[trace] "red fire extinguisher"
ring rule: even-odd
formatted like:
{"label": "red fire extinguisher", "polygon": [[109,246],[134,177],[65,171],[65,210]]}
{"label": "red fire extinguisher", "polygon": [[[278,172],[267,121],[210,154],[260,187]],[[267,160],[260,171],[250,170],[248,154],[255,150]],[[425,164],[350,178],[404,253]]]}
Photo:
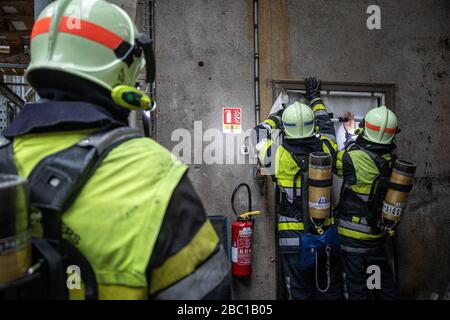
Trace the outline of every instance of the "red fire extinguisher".
{"label": "red fire extinguisher", "polygon": [[[244,183],[238,186],[233,192],[231,200],[232,204],[232,208],[238,219],[232,223],[232,255],[231,253],[232,261],[232,274],[236,277],[246,277],[250,276],[252,267],[252,248],[253,230],[254,222],[251,216],[260,214],[260,211],[252,211],[251,204],[251,194],[250,187]],[[242,186],[246,187],[248,193],[249,211],[243,214],[238,215],[234,205],[234,199],[237,192]]]}

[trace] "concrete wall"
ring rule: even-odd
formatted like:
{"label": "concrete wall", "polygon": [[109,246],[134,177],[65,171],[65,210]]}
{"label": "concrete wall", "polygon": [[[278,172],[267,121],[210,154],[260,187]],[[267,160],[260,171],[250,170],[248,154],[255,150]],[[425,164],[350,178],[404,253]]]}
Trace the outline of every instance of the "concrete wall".
{"label": "concrete wall", "polygon": [[[450,3],[445,0],[421,1],[400,1],[268,0],[261,0],[260,4],[261,50],[261,80],[263,118],[272,100],[269,80],[283,78],[300,79],[311,75],[330,81],[396,83],[395,109],[403,130],[397,141],[399,156],[418,162],[417,182],[412,194],[408,210],[399,228],[398,248],[400,285],[403,297],[428,298],[432,292],[442,293],[450,279],[450,209],[450,154],[444,150],[450,142],[447,126],[449,122],[449,69]],[[252,0],[167,0],[156,2],[156,53],[158,65],[157,81],[157,95],[159,106],[157,113],[157,140],[170,149],[179,143],[170,138],[175,129],[184,128],[194,133],[194,121],[202,121],[203,131],[212,128],[221,129],[222,107],[241,107],[243,114],[243,129],[254,127],[252,20]],[[254,271],[251,282],[235,281],[235,298],[275,298],[274,241],[273,217],[270,213],[270,199],[259,199],[252,178],[252,165],[208,165],[200,163],[190,165],[190,176],[204,203],[209,215],[224,214],[232,217],[229,197],[234,187],[242,182],[250,183],[254,192],[254,207],[263,209],[264,215],[258,218],[256,228]],[[381,7],[382,30],[368,30],[366,26],[366,9],[372,3]],[[210,142],[197,144],[196,154],[201,156],[200,145],[206,147]]]}
{"label": "concrete wall", "polygon": [[[255,124],[255,118],[253,94],[253,43],[251,30],[251,11],[246,1],[226,0],[194,0],[190,1],[170,0],[158,2],[156,10],[156,55],[158,64],[157,79],[157,96],[159,107],[157,114],[157,140],[170,149],[179,144],[178,139],[172,140],[173,130],[181,128],[188,129],[192,134],[210,129],[222,130],[222,107],[237,107],[242,109],[242,118],[243,130],[252,129]],[[252,186],[255,210],[258,203],[258,191],[254,188],[252,180],[252,165],[236,164],[218,164],[208,165],[200,161],[191,165],[189,175],[201,198],[209,215],[225,215],[233,219],[230,200],[233,189],[240,183],[245,182]],[[255,269],[251,281],[234,281],[234,298],[244,299],[263,299],[274,298],[275,274],[270,252],[274,252],[273,227],[273,217],[266,214],[257,218],[254,248],[254,261]],[[242,138],[242,135],[235,134],[217,135],[216,140],[222,140],[225,160],[229,162],[245,161],[245,157],[239,154],[237,142],[234,148],[227,144],[227,140]],[[191,138],[193,150],[191,159],[197,158],[201,160],[202,152],[211,142],[201,143],[202,135]],[[244,210],[246,199],[245,195],[236,199]],[[198,129],[194,129],[195,121]]]}

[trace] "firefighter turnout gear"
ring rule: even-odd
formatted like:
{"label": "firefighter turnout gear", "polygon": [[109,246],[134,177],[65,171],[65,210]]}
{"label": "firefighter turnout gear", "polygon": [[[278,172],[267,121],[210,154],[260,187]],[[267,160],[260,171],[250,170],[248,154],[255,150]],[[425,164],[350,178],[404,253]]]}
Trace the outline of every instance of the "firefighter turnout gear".
{"label": "firefighter turnout gear", "polygon": [[[31,227],[33,235],[33,244],[53,240],[49,235],[60,235],[61,243],[69,243],[81,256],[92,271],[89,278],[81,276],[83,284],[81,290],[69,290],[70,299],[94,297],[104,299],[229,299],[231,278],[227,256],[195,190],[187,177],[187,167],[162,146],[127,126],[127,119],[130,109],[146,109],[152,104],[142,92],[132,89],[140,72],[147,64],[147,82],[153,82],[155,67],[150,38],[138,32],[130,17],[119,7],[102,0],[59,0],[52,3],[43,10],[36,22],[31,37],[31,62],[25,78],[43,99],[36,103],[28,103],[10,126],[4,131],[0,151],[0,173],[16,174],[29,179],[31,193]],[[94,292],[87,283],[97,283]],[[0,228],[4,223],[0,214]]]}
{"label": "firefighter turnout gear", "polygon": [[[387,234],[381,219],[381,210],[386,190],[385,181],[390,177],[393,164],[396,158],[394,154],[395,146],[392,141],[397,125],[397,121],[393,113],[382,107],[373,109],[366,115],[364,136],[358,136],[354,143],[346,143],[347,147],[343,150],[338,152],[334,167],[335,173],[343,178],[343,182],[340,200],[336,210],[343,257],[343,264],[346,293],[349,299],[365,299],[370,295],[366,283],[368,275],[366,270],[370,265],[375,264],[380,267],[382,280],[381,289],[373,290],[375,298],[384,299],[393,299],[399,296],[394,280],[393,273],[388,262],[385,243]],[[371,137],[370,141],[365,138],[367,134]]]}
{"label": "firefighter turnout gear", "polygon": [[[272,116],[255,128],[257,141],[254,141],[260,162],[271,175],[276,185],[276,201],[275,208],[278,219],[277,235],[288,298],[293,299],[341,299],[341,293],[339,269],[339,256],[337,251],[333,251],[330,257],[329,288],[324,294],[317,287],[323,288],[327,287],[327,256],[325,250],[319,252],[317,260],[318,274],[316,278],[314,266],[300,267],[299,263],[300,255],[300,233],[307,233],[318,234],[317,229],[310,226],[309,219],[304,213],[308,206],[302,199],[306,199],[307,190],[305,176],[309,168],[309,157],[312,152],[319,152],[334,155],[337,149],[334,128],[322,100],[317,99],[310,107],[295,102],[286,108],[282,115]],[[325,231],[334,224],[334,217],[330,216],[325,219],[322,227]],[[281,143],[277,143],[274,138],[284,127],[286,138]],[[313,135],[314,122],[319,129],[320,135]],[[291,124],[297,131],[289,131],[286,122]],[[306,130],[298,128],[305,127],[305,119],[307,123]],[[312,117],[309,109],[313,113]]]}
{"label": "firefighter turnout gear", "polygon": [[[63,237],[77,247],[87,259],[95,272],[100,299],[177,299],[181,298],[200,299],[218,293],[214,290],[228,281],[229,274],[227,258],[195,192],[186,176],[187,167],[178,161],[166,150],[151,139],[141,137],[132,139],[112,148],[91,177],[87,181],[71,206],[66,209],[61,216]],[[92,123],[93,128],[74,131],[52,131],[51,127],[57,121],[57,117],[42,119],[41,111],[54,104],[69,110],[76,110],[77,105],[87,104],[60,101],[28,104],[4,135],[12,141],[14,162],[17,172],[24,177],[31,176],[42,160],[93,139],[93,134],[102,130]],[[33,236],[42,236],[43,213],[32,212]],[[70,290],[70,298],[83,298],[83,290]],[[31,121],[39,122],[43,127],[31,127]],[[148,169],[148,163],[152,163],[152,169]]]}

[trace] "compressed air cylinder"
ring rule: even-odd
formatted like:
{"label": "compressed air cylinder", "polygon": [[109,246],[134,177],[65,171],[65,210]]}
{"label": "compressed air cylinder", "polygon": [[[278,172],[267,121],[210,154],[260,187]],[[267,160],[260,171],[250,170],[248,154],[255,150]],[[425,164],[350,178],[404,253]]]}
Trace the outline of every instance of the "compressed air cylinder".
{"label": "compressed air cylinder", "polygon": [[388,229],[391,226],[393,226],[400,221],[402,213],[406,204],[409,193],[411,191],[414,180],[414,176],[416,169],[416,164],[410,161],[397,159],[394,163],[392,173],[390,179],[390,184],[383,203],[382,213],[383,221]]}
{"label": "compressed air cylinder", "polygon": [[329,218],[331,207],[332,170],[332,158],[330,154],[323,152],[314,152],[310,154],[309,163],[309,168],[308,175],[309,175],[308,184],[309,214],[311,220],[322,224],[328,216]]}
{"label": "compressed air cylinder", "polygon": [[26,184],[26,180],[18,176],[12,175],[0,175],[0,284],[16,280],[25,274],[31,263],[31,236],[29,214],[29,203]]}

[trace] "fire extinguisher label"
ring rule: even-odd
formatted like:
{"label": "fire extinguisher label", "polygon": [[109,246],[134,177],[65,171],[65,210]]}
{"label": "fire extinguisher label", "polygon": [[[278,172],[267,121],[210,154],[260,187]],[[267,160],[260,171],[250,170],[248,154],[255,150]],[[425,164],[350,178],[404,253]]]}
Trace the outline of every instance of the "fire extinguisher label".
{"label": "fire extinguisher label", "polygon": [[232,262],[237,262],[238,260],[238,249],[236,247],[232,247]]}
{"label": "fire extinguisher label", "polygon": [[252,235],[252,229],[250,228],[243,228],[243,229],[239,231],[239,235],[241,236],[245,236]]}
{"label": "fire extinguisher label", "polygon": [[251,265],[251,256],[252,232],[252,228],[247,227],[249,228],[244,228],[239,232],[238,247],[237,245],[238,251],[237,263],[241,265]]}

